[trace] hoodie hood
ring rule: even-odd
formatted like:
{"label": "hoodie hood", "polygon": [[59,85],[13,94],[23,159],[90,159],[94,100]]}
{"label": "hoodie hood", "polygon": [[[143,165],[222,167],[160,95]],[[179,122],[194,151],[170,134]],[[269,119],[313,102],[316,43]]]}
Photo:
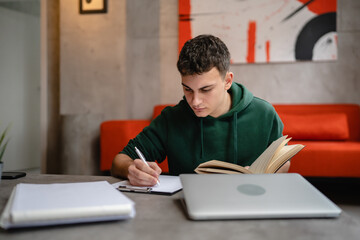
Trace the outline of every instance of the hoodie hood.
{"label": "hoodie hood", "polygon": [[232,86],[231,87],[228,91],[230,93],[232,101],[232,106],[230,110],[226,113],[218,117],[220,118],[224,118],[233,117],[235,113],[239,113],[242,111],[250,104],[253,99],[253,94],[249,91],[242,85],[238,83],[233,82]]}

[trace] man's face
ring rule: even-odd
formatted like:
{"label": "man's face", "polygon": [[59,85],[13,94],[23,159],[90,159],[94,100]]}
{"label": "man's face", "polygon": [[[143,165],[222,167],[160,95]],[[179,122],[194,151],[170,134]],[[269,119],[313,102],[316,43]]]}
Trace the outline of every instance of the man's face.
{"label": "man's face", "polygon": [[229,94],[227,91],[231,86],[233,78],[233,74],[230,72],[227,73],[224,80],[215,66],[209,71],[200,75],[194,74],[196,75],[182,76],[182,81],[183,89],[186,100],[194,112],[198,117],[205,117],[209,115],[215,118],[229,111],[231,104],[231,99]]}

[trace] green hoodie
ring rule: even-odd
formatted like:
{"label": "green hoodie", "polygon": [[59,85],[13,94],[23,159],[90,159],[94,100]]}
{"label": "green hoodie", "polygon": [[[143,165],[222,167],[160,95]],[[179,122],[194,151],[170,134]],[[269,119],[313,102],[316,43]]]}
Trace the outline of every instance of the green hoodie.
{"label": "green hoodie", "polygon": [[261,99],[256,97],[243,86],[234,82],[229,90],[232,98],[232,106],[229,112],[216,118],[209,116],[202,118],[196,116],[184,98],[176,106],[165,108],[158,117],[135,138],[129,141],[128,145],[121,151],[134,159],[138,158],[134,148],[136,146],[140,149],[148,161],[156,161],[161,162],[168,156],[169,173],[173,175],[178,175],[182,173],[194,173],[194,170],[200,163],[214,159],[238,164],[244,166],[250,166],[262,152],[275,140],[282,136],[283,125],[279,117],[271,104]]}

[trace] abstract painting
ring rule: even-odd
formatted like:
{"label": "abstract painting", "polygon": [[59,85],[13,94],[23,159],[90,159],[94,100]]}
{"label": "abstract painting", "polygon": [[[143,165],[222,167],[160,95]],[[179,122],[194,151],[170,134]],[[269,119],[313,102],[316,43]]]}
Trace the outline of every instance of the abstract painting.
{"label": "abstract painting", "polygon": [[307,61],[328,61],[337,59],[337,45],[336,16],[337,4],[336,0],[220,0],[179,0],[179,50],[187,40],[201,34],[212,34],[223,40],[228,47],[232,57],[232,63],[261,63]]}

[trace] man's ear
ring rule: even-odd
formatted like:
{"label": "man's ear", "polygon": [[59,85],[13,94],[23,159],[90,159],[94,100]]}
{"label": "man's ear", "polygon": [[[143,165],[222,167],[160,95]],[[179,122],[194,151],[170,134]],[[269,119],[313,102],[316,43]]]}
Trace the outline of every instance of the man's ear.
{"label": "man's ear", "polygon": [[225,90],[231,89],[229,88],[231,87],[233,80],[233,73],[231,72],[227,72],[224,80],[225,82]]}

